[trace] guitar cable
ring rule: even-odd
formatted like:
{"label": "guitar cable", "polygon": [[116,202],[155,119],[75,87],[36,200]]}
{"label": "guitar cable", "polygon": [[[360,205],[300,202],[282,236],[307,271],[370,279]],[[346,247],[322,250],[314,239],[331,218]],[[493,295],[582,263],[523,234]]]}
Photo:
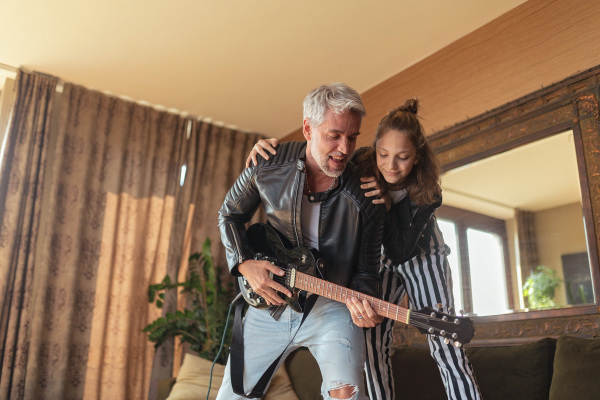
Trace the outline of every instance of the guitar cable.
{"label": "guitar cable", "polygon": [[209,396],[211,388],[213,374],[213,370],[214,366],[220,355],[222,351],[230,318],[232,308],[235,304],[242,296],[242,291],[236,295],[236,296],[231,302],[229,308],[222,338],[218,352],[211,366],[210,372],[208,389],[206,397],[206,400],[209,400]]}

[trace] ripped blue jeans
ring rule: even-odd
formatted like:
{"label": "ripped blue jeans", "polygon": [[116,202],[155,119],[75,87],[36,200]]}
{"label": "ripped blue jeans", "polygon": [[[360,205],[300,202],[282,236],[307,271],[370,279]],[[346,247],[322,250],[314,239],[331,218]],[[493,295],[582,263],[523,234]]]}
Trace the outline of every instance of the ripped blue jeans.
{"label": "ripped blue jeans", "polygon": [[[343,399],[359,400],[366,399],[363,370],[365,360],[364,339],[363,329],[355,325],[345,304],[319,297],[302,326],[298,329],[303,316],[287,307],[277,322],[269,314],[267,310],[250,307],[244,319],[244,357],[245,361],[244,376],[244,390],[247,392],[251,390],[267,368],[291,341],[281,362],[292,352],[300,347],[307,347],[318,362],[323,378],[321,392],[325,400],[341,397],[331,397],[329,392],[338,389],[351,387],[353,394]],[[243,399],[245,398],[234,394],[231,386],[230,365],[228,361],[217,400]]]}

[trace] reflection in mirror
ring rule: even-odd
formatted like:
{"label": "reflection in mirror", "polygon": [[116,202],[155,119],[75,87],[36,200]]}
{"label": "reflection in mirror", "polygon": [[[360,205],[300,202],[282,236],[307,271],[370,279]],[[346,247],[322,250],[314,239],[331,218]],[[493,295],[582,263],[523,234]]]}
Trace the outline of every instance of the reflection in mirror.
{"label": "reflection in mirror", "polygon": [[573,133],[569,131],[539,140],[482,160],[448,171],[442,177],[444,204],[436,214],[446,242],[452,251],[449,261],[451,265],[456,306],[473,315],[492,315],[539,308],[555,308],[594,303],[594,298],[582,208],[580,184]]}

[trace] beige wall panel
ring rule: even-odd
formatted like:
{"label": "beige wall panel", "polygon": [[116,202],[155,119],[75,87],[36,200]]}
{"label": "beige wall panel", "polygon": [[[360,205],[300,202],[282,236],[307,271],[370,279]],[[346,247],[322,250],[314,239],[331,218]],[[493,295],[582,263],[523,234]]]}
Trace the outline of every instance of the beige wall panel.
{"label": "beige wall panel", "polygon": [[[530,0],[486,25],[364,93],[363,98],[368,114],[363,123],[359,145],[370,145],[378,122],[385,113],[401,104],[406,99],[414,96],[421,98],[423,123],[428,135],[495,108],[577,73],[600,64],[600,2],[585,0]],[[288,135],[285,139],[302,140],[302,134],[298,131]],[[402,43],[398,42],[397,51],[402,51]]]}

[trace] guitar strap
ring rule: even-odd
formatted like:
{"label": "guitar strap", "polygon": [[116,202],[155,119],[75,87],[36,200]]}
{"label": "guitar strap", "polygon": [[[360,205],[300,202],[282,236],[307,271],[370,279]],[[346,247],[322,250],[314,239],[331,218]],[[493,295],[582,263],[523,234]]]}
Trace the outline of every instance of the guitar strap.
{"label": "guitar strap", "polygon": [[[232,388],[235,393],[246,398],[261,398],[265,395],[265,390],[273,375],[277,366],[291,343],[288,343],[282,352],[272,363],[263,374],[251,391],[245,393],[243,383],[244,359],[243,327],[242,320],[243,310],[246,304],[245,300],[242,298],[237,301],[236,305],[232,338],[230,349],[230,356],[231,368],[230,368]],[[307,297],[304,309],[303,316],[297,331],[298,331],[315,303],[318,296],[313,295]]]}

